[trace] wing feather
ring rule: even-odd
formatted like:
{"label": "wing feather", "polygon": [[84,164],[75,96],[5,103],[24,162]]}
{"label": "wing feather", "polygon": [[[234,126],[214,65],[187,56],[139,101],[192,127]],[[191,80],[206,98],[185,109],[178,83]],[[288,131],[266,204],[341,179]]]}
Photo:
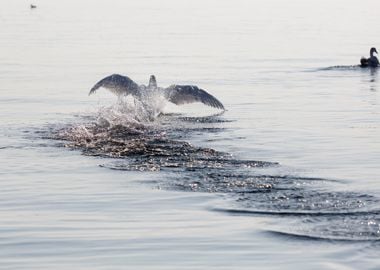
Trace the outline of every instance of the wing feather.
{"label": "wing feather", "polygon": [[206,105],[220,109],[225,110],[224,106],[220,101],[210,94],[204,90],[192,85],[172,85],[165,89],[165,97],[171,102],[178,105],[186,104],[196,102],[201,102]]}
{"label": "wing feather", "polygon": [[117,95],[130,95],[139,96],[140,92],[139,91],[139,86],[132,80],[128,77],[117,74],[114,74],[104,78],[94,85],[91,89],[89,93],[89,95],[95,93],[97,89],[101,87],[105,88]]}

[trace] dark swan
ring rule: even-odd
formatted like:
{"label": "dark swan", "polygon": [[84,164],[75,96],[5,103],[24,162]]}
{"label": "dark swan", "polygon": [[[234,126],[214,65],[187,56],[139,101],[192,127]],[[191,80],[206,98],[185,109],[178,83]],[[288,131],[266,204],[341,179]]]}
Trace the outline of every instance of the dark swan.
{"label": "dark swan", "polygon": [[379,61],[377,57],[373,55],[375,54],[374,53],[378,54],[376,48],[372,47],[370,50],[370,58],[366,59],[368,58],[363,57],[361,58],[360,63],[361,67],[378,67],[379,65]]}
{"label": "dark swan", "polygon": [[143,85],[139,85],[128,77],[117,74],[113,74],[101,80],[90,90],[89,95],[95,93],[98,88],[102,87],[109,90],[118,96],[131,95],[138,100],[142,101],[153,92],[159,93],[169,101],[177,105],[187,104],[189,103],[200,102],[206,105],[220,109],[225,110],[223,104],[213,96],[208,93],[204,90],[192,85],[172,85],[166,88],[158,87],[155,76],[151,74],[148,86]]}

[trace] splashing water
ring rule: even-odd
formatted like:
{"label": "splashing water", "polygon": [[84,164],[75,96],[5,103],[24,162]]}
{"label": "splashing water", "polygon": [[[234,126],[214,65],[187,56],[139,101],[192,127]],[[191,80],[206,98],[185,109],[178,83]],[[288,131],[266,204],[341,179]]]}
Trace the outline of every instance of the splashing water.
{"label": "splashing water", "polygon": [[234,159],[231,154],[204,147],[197,147],[183,140],[191,132],[220,132],[220,126],[225,120],[218,116],[200,117],[183,117],[179,115],[165,116],[162,112],[165,105],[165,99],[151,95],[142,102],[121,97],[113,106],[100,108],[94,121],[64,127],[52,132],[50,138],[67,141],[64,146],[75,149],[80,149],[84,155],[117,158],[99,166],[115,170],[134,171],[168,171],[167,177],[156,181],[158,187],[170,190],[227,194],[230,199],[227,207],[215,207],[214,210],[229,214],[277,216],[290,222],[295,222],[298,226],[289,226],[284,223],[268,226],[267,231],[272,234],[285,235],[289,237],[306,237],[324,240],[376,241],[380,240],[378,198],[370,195],[353,192],[345,192],[331,191],[323,187],[333,180],[299,177],[292,175],[262,174],[264,168],[273,168],[280,167],[276,162]]}
{"label": "splashing water", "polygon": [[114,105],[106,107],[101,107],[97,114],[97,122],[103,126],[106,125],[112,126],[117,125],[129,126],[132,122],[133,126],[139,123],[143,123],[154,122],[160,114],[162,114],[167,103],[166,99],[157,91],[152,91],[145,94],[141,100],[136,99],[130,96],[127,97],[123,96],[119,96],[117,101]]}

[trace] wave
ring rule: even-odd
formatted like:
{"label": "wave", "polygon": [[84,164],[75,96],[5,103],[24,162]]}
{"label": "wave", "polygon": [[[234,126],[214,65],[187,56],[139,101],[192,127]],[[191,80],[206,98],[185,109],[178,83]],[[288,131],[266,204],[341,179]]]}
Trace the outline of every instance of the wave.
{"label": "wave", "polygon": [[333,66],[322,68],[317,69],[317,71],[321,71],[338,70],[342,70],[346,71],[355,70],[359,70],[364,69],[359,65],[335,65],[337,66]]}
{"label": "wave", "polygon": [[274,211],[253,210],[237,209],[232,209],[214,208],[213,211],[217,212],[221,212],[234,215],[263,216],[273,216],[294,217],[292,216],[299,217],[335,217],[333,216],[342,217],[346,216],[355,217],[373,215],[380,215],[380,211],[379,209],[371,211],[353,211],[339,212],[341,211],[333,212],[307,211],[288,211],[284,210]]}
{"label": "wave", "polygon": [[84,155],[112,158],[99,166],[110,169],[129,171],[165,171],[165,177],[159,177],[155,183],[162,189],[190,192],[205,192],[228,195],[229,208],[215,208],[211,210],[237,215],[265,216],[290,219],[298,225],[272,228],[272,232],[297,237],[350,240],[351,239],[380,240],[380,216],[379,199],[373,196],[356,192],[331,191],[327,185],[340,183],[340,181],[315,177],[304,177],[295,175],[265,174],[263,170],[270,167],[272,172],[281,167],[279,163],[259,160],[243,160],[235,158],[229,153],[205,147],[195,146],[183,139],[195,133],[215,133],[224,131],[229,120],[220,115],[213,115],[205,117],[184,117],[178,114],[164,115],[159,106],[145,111],[139,104],[120,101],[113,106],[100,108],[93,118],[83,118],[83,122],[50,129],[48,138],[62,141],[65,147],[81,150]]}
{"label": "wave", "polygon": [[362,65],[335,65],[337,66],[332,66],[307,70],[307,72],[311,72],[330,71],[369,71],[367,70],[373,71],[377,70],[377,68],[365,67],[360,66]]}
{"label": "wave", "polygon": [[304,241],[333,242],[349,242],[347,243],[354,242],[356,243],[361,242],[376,242],[376,243],[380,242],[380,238],[370,235],[363,236],[363,235],[349,237],[345,236],[328,236],[312,234],[306,234],[287,232],[271,230],[268,230],[264,232],[271,235],[272,235],[276,237],[280,237],[292,240]]}

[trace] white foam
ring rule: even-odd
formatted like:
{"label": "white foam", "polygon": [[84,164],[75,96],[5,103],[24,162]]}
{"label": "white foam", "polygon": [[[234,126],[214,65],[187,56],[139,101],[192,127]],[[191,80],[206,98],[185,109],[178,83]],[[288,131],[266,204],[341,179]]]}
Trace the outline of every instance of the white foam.
{"label": "white foam", "polygon": [[114,104],[110,106],[103,106],[98,109],[97,116],[97,121],[99,125],[104,126],[110,126],[121,125],[126,126],[147,125],[152,124],[163,111],[165,106],[167,102],[159,93],[154,92],[145,97],[144,96],[144,101],[140,101],[130,96],[126,97],[119,97],[118,101]]}

